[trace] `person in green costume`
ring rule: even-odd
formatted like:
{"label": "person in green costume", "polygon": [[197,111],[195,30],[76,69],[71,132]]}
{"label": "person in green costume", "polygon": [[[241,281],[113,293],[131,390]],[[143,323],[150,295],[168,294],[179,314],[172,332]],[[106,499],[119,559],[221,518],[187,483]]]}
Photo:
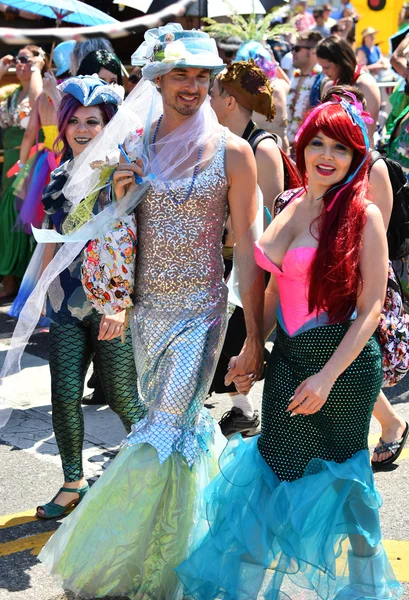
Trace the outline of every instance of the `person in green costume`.
{"label": "person in green costume", "polygon": [[387,156],[399,163],[407,176],[409,178],[409,157],[408,153],[409,147],[409,104],[400,114],[395,121],[394,126],[391,132],[387,149]]}
{"label": "person in green costume", "polygon": [[0,299],[14,294],[29,262],[32,250],[31,236],[23,232],[14,230],[18,209],[16,205],[12,184],[15,177],[7,177],[7,172],[19,159],[20,147],[29,118],[31,110],[42,89],[42,82],[41,71],[44,66],[44,52],[40,47],[29,45],[20,50],[16,58],[8,54],[0,59],[0,80],[8,71],[11,66],[15,65],[17,78],[21,84],[0,102],[0,125],[3,129],[4,160],[1,189],[0,212],[0,276],[2,280],[2,286],[0,290]]}
{"label": "person in green costume", "polygon": [[[36,517],[44,519],[60,518],[71,507],[79,503],[88,491],[88,484],[84,476],[82,456],[84,437],[84,423],[81,405],[84,382],[91,359],[95,359],[103,390],[110,406],[118,415],[127,431],[145,415],[146,409],[138,397],[137,380],[130,331],[126,332],[125,311],[102,315],[94,309],[85,294],[81,281],[83,257],[81,251],[69,266],[53,282],[48,291],[46,315],[51,321],[49,339],[49,354],[53,427],[62,464],[64,484],[50,502],[37,506]],[[74,159],[81,154],[115,114],[122,97],[116,90],[97,77],[80,77],[67,78],[58,88],[64,94],[57,114],[59,134],[55,144],[62,143],[62,155],[67,155],[69,149]],[[64,162],[52,172],[49,184],[44,188],[42,200],[46,215],[42,229],[53,229],[60,233],[71,217],[71,205],[63,191],[72,159]],[[97,215],[110,201],[109,189],[100,178],[97,193],[91,196],[91,209]],[[56,249],[56,244],[50,242],[44,252],[43,269],[50,263]]]}

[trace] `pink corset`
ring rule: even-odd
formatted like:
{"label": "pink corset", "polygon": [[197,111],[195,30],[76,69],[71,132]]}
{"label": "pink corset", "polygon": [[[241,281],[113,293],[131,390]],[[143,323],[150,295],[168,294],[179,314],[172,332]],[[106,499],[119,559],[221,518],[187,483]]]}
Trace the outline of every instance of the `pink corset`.
{"label": "pink corset", "polygon": [[265,254],[256,241],[254,250],[256,263],[262,268],[276,275],[280,301],[280,309],[277,315],[278,320],[287,333],[291,336],[311,328],[325,324],[327,320],[325,311],[309,313],[308,308],[308,276],[309,268],[316,252],[316,248],[308,247],[298,247],[288,250],[283,258],[281,270]]}

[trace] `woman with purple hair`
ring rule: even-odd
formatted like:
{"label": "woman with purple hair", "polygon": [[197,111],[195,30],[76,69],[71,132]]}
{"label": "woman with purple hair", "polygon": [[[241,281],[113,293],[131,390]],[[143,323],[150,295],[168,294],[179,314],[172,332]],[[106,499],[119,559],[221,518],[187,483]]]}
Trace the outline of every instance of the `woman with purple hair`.
{"label": "woman with purple hair", "polygon": [[[95,357],[103,388],[110,407],[117,413],[127,431],[144,415],[144,409],[138,398],[137,381],[130,333],[125,336],[125,344],[120,343],[124,328],[125,311],[112,315],[100,315],[91,305],[82,287],[80,271],[83,259],[82,253],[53,282],[48,291],[46,316],[51,320],[49,340],[49,360],[51,376],[53,427],[62,462],[64,477],[64,484],[52,501],[38,507],[36,516],[44,519],[57,518],[64,514],[70,506],[77,504],[89,489],[82,469],[82,452],[84,429],[81,402],[85,378],[91,359]],[[122,99],[116,90],[98,78],[86,76],[67,79],[60,87],[65,93],[58,112],[58,122],[59,134],[55,144],[61,144],[63,156],[77,157],[98,134],[114,115]],[[44,191],[42,200],[46,214],[45,227],[54,229],[60,233],[71,208],[71,204],[65,197],[62,190],[67,179],[67,170],[71,160],[67,160],[51,174],[51,181]],[[96,214],[110,202],[108,187],[99,192],[92,210]],[[47,244],[43,261],[43,270],[51,260],[56,250],[56,244]]]}

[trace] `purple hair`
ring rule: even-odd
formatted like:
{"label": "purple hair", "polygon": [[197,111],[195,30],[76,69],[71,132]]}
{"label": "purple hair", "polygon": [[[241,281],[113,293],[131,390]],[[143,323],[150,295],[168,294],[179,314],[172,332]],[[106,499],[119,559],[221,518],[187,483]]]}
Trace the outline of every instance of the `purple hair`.
{"label": "purple hair", "polygon": [[[65,133],[69,121],[76,111],[79,108],[83,106],[80,101],[70,94],[66,93],[63,97],[57,112],[57,124],[59,133],[54,143],[53,148],[55,152],[60,152],[64,156],[70,149]],[[97,105],[101,112],[102,118],[105,126],[110,121],[117,111],[117,107],[111,103],[102,103]],[[61,142],[63,146],[61,152],[60,150]]]}

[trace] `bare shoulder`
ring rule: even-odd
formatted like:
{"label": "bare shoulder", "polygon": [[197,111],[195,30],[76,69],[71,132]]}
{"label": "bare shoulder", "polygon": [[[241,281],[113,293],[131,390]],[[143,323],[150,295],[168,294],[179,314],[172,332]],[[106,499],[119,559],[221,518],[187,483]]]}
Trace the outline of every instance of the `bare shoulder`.
{"label": "bare shoulder", "polygon": [[358,86],[361,91],[372,91],[376,89],[377,90],[379,89],[376,81],[372,75],[366,72],[363,72],[359,77],[357,83]]}
{"label": "bare shoulder", "polygon": [[227,135],[227,143],[226,148],[227,152],[232,153],[239,153],[251,151],[251,149],[247,141],[228,130]]}
{"label": "bare shoulder", "polygon": [[256,152],[256,163],[260,159],[264,162],[268,161],[272,161],[274,162],[279,159],[281,160],[281,157],[279,149],[275,141],[271,138],[267,138],[262,140],[257,147]]}
{"label": "bare shoulder", "polygon": [[228,131],[226,149],[227,169],[229,173],[235,171],[235,172],[254,167],[255,170],[255,161],[253,152],[248,142],[236,135]]}
{"label": "bare shoulder", "polygon": [[388,169],[384,160],[379,159],[374,162],[371,168],[369,176],[369,181],[371,186],[376,185],[383,183],[387,180],[389,181],[389,174]]}

